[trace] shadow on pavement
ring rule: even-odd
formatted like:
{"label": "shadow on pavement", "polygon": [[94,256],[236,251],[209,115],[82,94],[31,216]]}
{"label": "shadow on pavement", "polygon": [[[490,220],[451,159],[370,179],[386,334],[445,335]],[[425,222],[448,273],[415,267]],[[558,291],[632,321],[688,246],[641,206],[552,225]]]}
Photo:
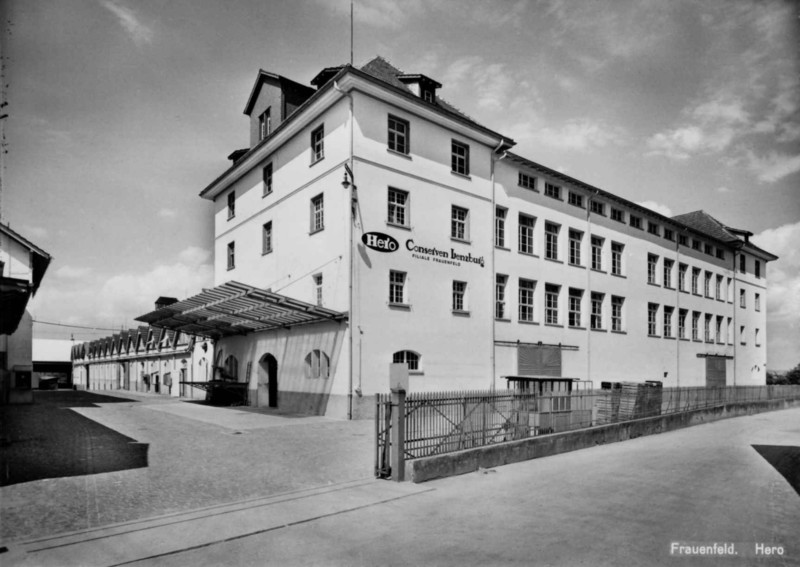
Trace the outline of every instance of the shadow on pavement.
{"label": "shadow on pavement", "polygon": [[785,478],[793,489],[800,495],[800,447],[792,446],[783,446],[753,445],[752,447],[770,464]]}
{"label": "shadow on pavement", "polygon": [[140,443],[79,414],[69,408],[82,407],[97,407],[98,403],[130,403],[136,400],[100,395],[83,391],[35,391],[33,404],[4,406],[0,415],[0,486],[4,486],[43,479],[85,475],[147,467],[149,445]]}

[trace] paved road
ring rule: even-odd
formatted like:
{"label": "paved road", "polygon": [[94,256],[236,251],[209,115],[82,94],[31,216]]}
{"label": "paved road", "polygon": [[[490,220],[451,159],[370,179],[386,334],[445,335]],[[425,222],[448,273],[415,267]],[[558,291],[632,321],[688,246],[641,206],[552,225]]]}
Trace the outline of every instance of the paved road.
{"label": "paved road", "polygon": [[[166,566],[201,565],[588,565],[800,565],[800,496],[790,481],[800,476],[800,408],[723,421],[418,485],[361,479],[321,488],[305,488],[263,498],[88,531],[14,546],[6,557],[9,565],[112,565],[133,564]],[[680,546],[716,545],[732,545],[737,555],[688,557],[675,554]],[[775,546],[783,555],[755,556],[756,545]]]}

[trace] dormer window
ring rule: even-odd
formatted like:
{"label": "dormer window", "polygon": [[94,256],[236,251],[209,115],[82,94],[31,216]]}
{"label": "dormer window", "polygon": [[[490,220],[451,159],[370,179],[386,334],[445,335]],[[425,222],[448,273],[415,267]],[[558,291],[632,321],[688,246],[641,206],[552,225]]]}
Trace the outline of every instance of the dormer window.
{"label": "dormer window", "polygon": [[268,107],[259,117],[259,140],[262,140],[268,136],[271,132],[271,107]]}
{"label": "dormer window", "polygon": [[431,103],[435,103],[436,97],[436,89],[441,88],[442,85],[436,81],[424,75],[418,74],[397,75],[397,78],[403,83],[417,96],[426,102]]}
{"label": "dormer window", "polygon": [[434,99],[432,91],[428,90],[424,90],[423,93],[423,99],[427,102],[431,102],[431,104],[434,100]]}

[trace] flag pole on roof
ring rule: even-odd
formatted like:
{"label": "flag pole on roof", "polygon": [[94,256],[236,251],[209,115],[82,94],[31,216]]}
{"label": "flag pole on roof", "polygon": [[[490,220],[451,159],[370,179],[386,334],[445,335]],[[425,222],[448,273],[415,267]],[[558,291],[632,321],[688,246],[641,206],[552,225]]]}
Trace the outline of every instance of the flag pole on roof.
{"label": "flag pole on roof", "polygon": [[353,21],[354,9],[353,4],[354,6],[354,0],[351,0],[350,5],[351,10],[350,11],[351,26],[350,27],[351,36],[350,47],[350,64],[352,67],[354,58],[353,55],[354,33],[354,25]]}

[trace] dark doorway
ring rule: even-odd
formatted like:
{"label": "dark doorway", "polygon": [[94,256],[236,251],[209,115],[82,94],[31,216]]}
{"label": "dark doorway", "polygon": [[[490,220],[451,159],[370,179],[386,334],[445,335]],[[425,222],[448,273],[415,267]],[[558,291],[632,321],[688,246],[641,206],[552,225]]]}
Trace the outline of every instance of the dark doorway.
{"label": "dark doorway", "polygon": [[265,354],[261,359],[259,363],[262,370],[261,376],[265,376],[267,381],[268,391],[268,407],[278,408],[278,363],[275,357],[271,354]]}

